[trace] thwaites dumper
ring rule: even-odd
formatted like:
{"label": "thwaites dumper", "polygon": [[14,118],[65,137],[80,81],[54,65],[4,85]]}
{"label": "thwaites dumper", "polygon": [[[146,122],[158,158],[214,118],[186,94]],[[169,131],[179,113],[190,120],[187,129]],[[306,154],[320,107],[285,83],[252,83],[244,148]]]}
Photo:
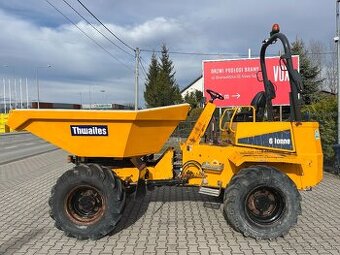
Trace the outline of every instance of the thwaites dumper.
{"label": "thwaites dumper", "polygon": [[[302,89],[300,77],[297,71],[293,69],[289,41],[274,26],[270,38],[264,41],[261,50],[260,59],[264,90],[255,95],[250,106],[226,109],[220,119],[221,142],[217,144],[209,144],[201,141],[215,110],[214,99],[225,99],[219,93],[209,90],[211,101],[207,102],[203,111],[186,141],[181,144],[182,164],[180,173],[174,172],[174,148],[169,148],[155,161],[148,155],[159,152],[180,121],[185,120],[189,109],[188,104],[136,111],[37,110],[15,110],[11,112],[8,124],[12,128],[18,130],[27,130],[71,153],[75,166],[60,177],[53,188],[49,202],[51,214],[57,228],[63,230],[67,235],[82,239],[87,238],[96,239],[104,236],[114,230],[122,215],[124,209],[126,193],[134,188],[137,195],[143,194],[147,186],[180,185],[198,186],[200,193],[215,196],[223,195],[223,209],[226,219],[234,229],[248,236],[260,239],[270,239],[285,235],[297,221],[298,216],[301,212],[299,190],[309,189],[321,182],[323,171],[323,159],[318,122],[302,122],[299,101],[299,95]],[[279,40],[283,43],[284,53],[281,58],[289,75],[291,88],[290,96],[291,106],[291,118],[289,122],[273,121],[272,99],[276,97],[273,84],[268,80],[265,61],[266,47]]]}

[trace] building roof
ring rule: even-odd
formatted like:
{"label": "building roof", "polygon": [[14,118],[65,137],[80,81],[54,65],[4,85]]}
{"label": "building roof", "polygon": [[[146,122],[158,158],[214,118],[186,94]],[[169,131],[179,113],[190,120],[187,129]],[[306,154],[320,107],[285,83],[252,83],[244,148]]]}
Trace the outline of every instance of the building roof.
{"label": "building roof", "polygon": [[181,88],[180,93],[182,93],[186,90],[188,89],[193,85],[199,80],[202,78],[202,75],[201,75],[192,82],[188,85],[182,89]]}

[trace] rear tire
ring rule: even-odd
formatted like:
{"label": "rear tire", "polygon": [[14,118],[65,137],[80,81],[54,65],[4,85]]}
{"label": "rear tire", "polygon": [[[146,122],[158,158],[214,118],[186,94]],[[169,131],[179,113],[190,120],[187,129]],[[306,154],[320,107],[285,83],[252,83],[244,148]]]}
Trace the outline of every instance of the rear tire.
{"label": "rear tire", "polygon": [[81,164],[66,172],[58,179],[56,184],[52,189],[49,201],[51,217],[55,220],[55,226],[59,229],[65,232],[66,235],[80,239],[98,239],[108,234],[114,230],[122,215],[125,203],[125,192],[120,180],[110,169],[94,164],[85,165]]}
{"label": "rear tire", "polygon": [[273,239],[288,233],[289,229],[297,223],[297,217],[301,210],[300,203],[300,195],[295,185],[289,177],[281,172],[271,167],[265,166],[256,166],[240,170],[238,174],[233,177],[225,192],[223,210],[228,223],[236,230],[240,232],[245,236],[249,236],[258,239]]}

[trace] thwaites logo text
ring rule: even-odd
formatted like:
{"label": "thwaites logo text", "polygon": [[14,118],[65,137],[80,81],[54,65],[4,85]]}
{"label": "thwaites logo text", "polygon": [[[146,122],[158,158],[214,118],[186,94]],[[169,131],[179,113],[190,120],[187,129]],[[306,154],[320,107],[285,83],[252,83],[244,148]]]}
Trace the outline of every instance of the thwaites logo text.
{"label": "thwaites logo text", "polygon": [[108,136],[108,127],[105,125],[71,125],[70,127],[71,135],[74,136]]}

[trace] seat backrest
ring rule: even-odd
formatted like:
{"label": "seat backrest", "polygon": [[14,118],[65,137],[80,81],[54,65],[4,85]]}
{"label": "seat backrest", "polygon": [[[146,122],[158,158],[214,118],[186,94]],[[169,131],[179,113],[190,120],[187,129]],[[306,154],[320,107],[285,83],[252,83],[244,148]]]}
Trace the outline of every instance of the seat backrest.
{"label": "seat backrest", "polygon": [[251,102],[251,105],[255,108],[256,114],[256,121],[263,121],[265,111],[266,103],[266,96],[264,91],[261,91],[257,93]]}

